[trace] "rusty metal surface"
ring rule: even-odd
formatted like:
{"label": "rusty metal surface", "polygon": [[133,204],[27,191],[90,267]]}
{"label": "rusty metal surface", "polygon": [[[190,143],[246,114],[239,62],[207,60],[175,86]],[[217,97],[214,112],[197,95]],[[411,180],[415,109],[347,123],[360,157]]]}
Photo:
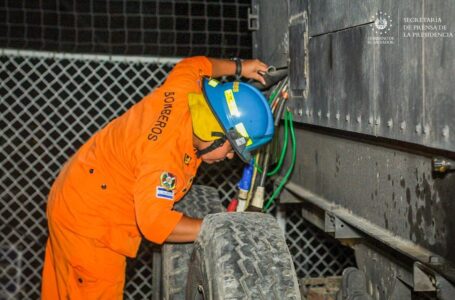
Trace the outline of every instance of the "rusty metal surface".
{"label": "rusty metal surface", "polygon": [[[309,204],[316,206],[326,212],[322,215],[313,215],[312,223],[315,217],[319,217],[325,224],[321,228],[326,232],[332,234],[335,238],[340,239],[344,245],[352,246],[367,241],[373,241],[373,243],[379,245],[389,253],[389,257],[404,263],[403,258],[406,258],[408,266],[418,262],[427,267],[446,276],[455,283],[455,265],[448,260],[415,243],[400,237],[360,216],[354,214],[349,210],[337,204],[331,202],[292,182],[287,182],[286,187],[287,193],[282,193],[282,202],[288,202],[287,198],[291,195],[299,197],[307,205],[301,209],[306,210]],[[336,227],[337,222],[340,226]]]}
{"label": "rusty metal surface", "polygon": [[410,241],[443,257],[449,261],[455,263],[455,220],[452,216],[455,208],[453,197],[455,190],[455,174],[448,174],[442,177],[433,177],[431,170],[431,158],[376,145],[368,144],[298,128],[296,134],[300,149],[297,154],[297,164],[290,181],[335,204],[346,208],[356,215],[402,238]]}

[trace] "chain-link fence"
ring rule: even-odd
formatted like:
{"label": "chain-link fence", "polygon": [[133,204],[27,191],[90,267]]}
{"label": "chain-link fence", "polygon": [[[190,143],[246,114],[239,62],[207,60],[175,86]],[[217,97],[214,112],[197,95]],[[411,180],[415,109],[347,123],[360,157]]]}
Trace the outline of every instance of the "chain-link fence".
{"label": "chain-link fence", "polygon": [[[15,296],[19,299],[39,299],[40,275],[46,237],[45,200],[51,184],[62,164],[95,132],[109,121],[123,112],[161,83],[174,63],[152,61],[134,62],[97,59],[82,59],[45,56],[1,55],[0,60],[1,100],[0,104],[1,172],[1,204],[0,208],[1,262],[0,274],[1,282],[0,297]],[[137,268],[130,277],[127,285],[137,283],[133,291],[148,291],[140,285],[150,286],[151,280],[147,281],[151,266],[148,255],[145,251],[140,257],[144,261],[144,268]],[[142,292],[138,298],[146,298],[147,292]]]}
{"label": "chain-link fence", "polygon": [[251,57],[252,42],[248,26],[248,9],[251,5],[250,0],[214,1],[198,0],[155,0],[151,1],[137,0],[38,0],[31,1],[21,0],[4,0],[0,6],[0,47],[24,49],[70,52],[132,55],[176,56],[181,57],[196,55],[204,55],[218,57]]}
{"label": "chain-link fence", "polygon": [[[0,149],[1,169],[0,182],[1,196],[0,217],[2,221],[0,227],[0,299],[38,299],[44,247],[46,239],[45,200],[51,184],[62,164],[95,132],[109,121],[122,113],[163,81],[175,61],[119,57],[56,55],[45,53],[20,53],[4,50],[0,58],[0,133],[1,145]],[[343,252],[337,243],[329,240],[303,220],[297,209],[286,218],[286,235],[299,275],[314,277],[339,274],[344,266],[352,263],[352,253]],[[125,299],[150,299],[152,294],[152,245],[144,241],[137,259],[128,261]],[[223,203],[227,204],[235,195],[235,184],[240,180],[242,163],[237,160],[218,165],[202,166],[196,183],[214,186],[219,190]]]}
{"label": "chain-link fence", "polygon": [[335,276],[340,276],[344,268],[356,265],[352,249],[341,245],[340,242],[332,238],[321,230],[307,221],[302,216],[302,209],[297,205],[287,205],[284,207],[285,215],[285,234],[288,246],[294,261],[294,264],[299,278]]}

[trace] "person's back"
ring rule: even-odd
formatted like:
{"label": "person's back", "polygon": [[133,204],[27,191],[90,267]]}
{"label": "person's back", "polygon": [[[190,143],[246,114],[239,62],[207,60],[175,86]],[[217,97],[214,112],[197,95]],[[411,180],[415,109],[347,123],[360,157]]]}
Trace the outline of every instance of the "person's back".
{"label": "person's back", "polygon": [[[184,67],[176,68],[163,85],[147,96],[125,113],[108,124],[83,145],[70,161],[68,167],[69,172],[63,172],[53,188],[53,193],[66,195],[55,204],[51,196],[48,208],[52,220],[72,227],[85,236],[101,240],[107,246],[125,255],[134,257],[137,249],[140,237],[135,217],[135,198],[138,203],[144,200],[142,194],[156,195],[153,186],[160,186],[160,173],[167,172],[177,177],[177,185],[174,191],[174,198],[182,191],[195,173],[200,162],[194,155],[192,143],[192,128],[186,93],[197,90],[199,77],[190,75],[198,73],[186,70],[202,65],[199,61],[205,58],[192,58],[183,62]],[[185,153],[191,157],[190,162],[182,173],[182,166],[175,166],[174,156],[181,156],[182,165]],[[113,234],[120,236],[114,239],[130,245],[134,242],[133,248],[119,250],[123,245],[112,245],[113,241],[108,241]],[[158,243],[162,242],[154,233],[142,232],[150,239]],[[211,75],[208,67],[201,71],[201,75]],[[185,86],[176,79],[186,75]],[[142,224],[139,219],[139,229]],[[128,238],[135,240],[127,242]],[[140,186],[144,182],[145,187]]]}

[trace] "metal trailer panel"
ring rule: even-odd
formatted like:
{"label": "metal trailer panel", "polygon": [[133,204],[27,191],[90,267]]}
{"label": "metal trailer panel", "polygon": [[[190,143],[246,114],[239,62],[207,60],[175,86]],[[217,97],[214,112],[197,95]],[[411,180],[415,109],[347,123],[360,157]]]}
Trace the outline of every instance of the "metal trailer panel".
{"label": "metal trailer panel", "polygon": [[310,36],[314,36],[336,31],[343,30],[346,28],[355,27],[370,22],[371,18],[374,14],[379,1],[368,1],[348,0],[342,1],[336,0],[314,1],[303,1],[308,7],[309,15],[311,16],[309,20],[309,28]]}
{"label": "metal trailer panel", "polygon": [[[424,118],[424,126],[428,126],[426,134],[431,144],[435,145],[439,148],[443,148],[451,151],[455,151],[455,120],[454,116],[455,112],[455,87],[453,83],[453,78],[455,70],[455,38],[432,39],[422,39],[422,45],[423,67],[422,71],[423,91],[423,105],[425,113]],[[455,4],[451,1],[424,1],[422,10],[424,16],[433,16],[440,17],[443,25],[446,24],[455,35],[455,27],[453,21],[455,14]]]}
{"label": "metal trailer panel", "polygon": [[[438,291],[440,299],[449,299],[455,295],[453,284],[455,280],[455,222],[451,216],[455,203],[451,200],[455,187],[455,174],[437,175],[432,172],[431,158],[436,155],[455,157],[455,138],[453,134],[455,106],[455,87],[451,82],[455,65],[455,38],[406,38],[405,22],[420,25],[426,22],[405,21],[405,17],[438,17],[440,25],[447,25],[447,32],[454,30],[449,23],[455,14],[455,7],[447,1],[403,0],[352,1],[348,0],[289,0],[288,22],[265,16],[272,24],[266,26],[287,28],[289,35],[289,51],[274,51],[279,45],[267,44],[267,53],[282,53],[283,57],[258,56],[270,64],[288,59],[291,91],[288,105],[300,126],[296,129],[298,147],[297,162],[291,179],[280,199],[284,202],[304,201],[303,214],[307,219],[336,237],[366,240],[362,247],[355,246],[357,259],[371,281],[385,289],[377,299],[401,299],[410,295],[409,286],[418,293],[427,289]],[[379,13],[387,18],[389,31],[380,32],[374,23]],[[281,39],[260,27],[255,36],[266,36],[276,41]],[[267,12],[270,1],[255,1],[262,12]],[[377,36],[387,36],[393,44],[377,44]],[[259,42],[256,46],[259,50],[263,45]]]}
{"label": "metal trailer panel", "polygon": [[[455,112],[455,88],[450,82],[455,66],[455,57],[451,54],[455,49],[455,38],[404,38],[405,17],[437,16],[441,22],[436,24],[448,27],[446,32],[450,32],[450,22],[455,13],[455,8],[448,0],[435,2],[419,0],[390,1],[333,1],[299,0],[286,2],[254,1],[258,6],[261,27],[255,33],[255,54],[270,64],[282,65],[288,58],[291,77],[292,107],[299,122],[398,140],[450,151],[455,150],[455,136],[451,134],[455,125],[455,119],[451,117]],[[377,13],[383,13],[389,19],[389,31],[382,35],[375,30],[374,23]],[[371,40],[384,35],[394,39],[390,45],[376,44]],[[285,51],[286,29],[289,34],[289,51]],[[421,22],[415,25],[429,24]]]}
{"label": "metal trailer panel", "polygon": [[251,14],[259,19],[259,23],[256,25],[259,27],[259,31],[253,31],[253,57],[260,57],[269,64],[278,67],[287,66],[288,50],[289,47],[288,42],[289,38],[287,25],[288,21],[288,0],[267,1],[267,5],[263,5],[263,1],[259,0],[252,0]]}

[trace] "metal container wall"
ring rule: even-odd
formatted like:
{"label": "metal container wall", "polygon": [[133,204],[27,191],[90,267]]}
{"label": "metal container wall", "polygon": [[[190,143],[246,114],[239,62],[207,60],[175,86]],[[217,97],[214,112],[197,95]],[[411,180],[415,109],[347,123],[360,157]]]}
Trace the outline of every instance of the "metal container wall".
{"label": "metal container wall", "polygon": [[[300,202],[311,207],[307,212],[308,218],[325,230],[341,237],[355,240],[364,246],[353,246],[359,265],[367,274],[370,281],[379,280],[378,289],[370,288],[370,292],[378,299],[399,299],[405,295],[411,296],[406,289],[395,288],[397,278],[414,292],[435,291],[441,299],[449,299],[454,295],[453,283],[455,279],[455,222],[452,216],[454,211],[455,173],[440,174],[433,171],[432,158],[441,156],[450,162],[455,156],[455,118],[455,87],[452,80],[455,69],[455,25],[452,20],[455,15],[455,6],[449,1],[406,0],[402,1],[301,0],[297,1],[254,1],[259,15],[260,28],[254,35],[255,53],[268,64],[280,66],[286,60],[289,69],[291,97],[287,107],[292,111],[296,126],[297,158],[293,174],[281,197],[281,202]],[[381,268],[370,260],[373,253],[383,253],[391,268]],[[420,278],[439,278],[440,282],[424,288]],[[331,217],[334,221],[333,229],[330,224]],[[263,42],[265,36],[270,40]]]}

